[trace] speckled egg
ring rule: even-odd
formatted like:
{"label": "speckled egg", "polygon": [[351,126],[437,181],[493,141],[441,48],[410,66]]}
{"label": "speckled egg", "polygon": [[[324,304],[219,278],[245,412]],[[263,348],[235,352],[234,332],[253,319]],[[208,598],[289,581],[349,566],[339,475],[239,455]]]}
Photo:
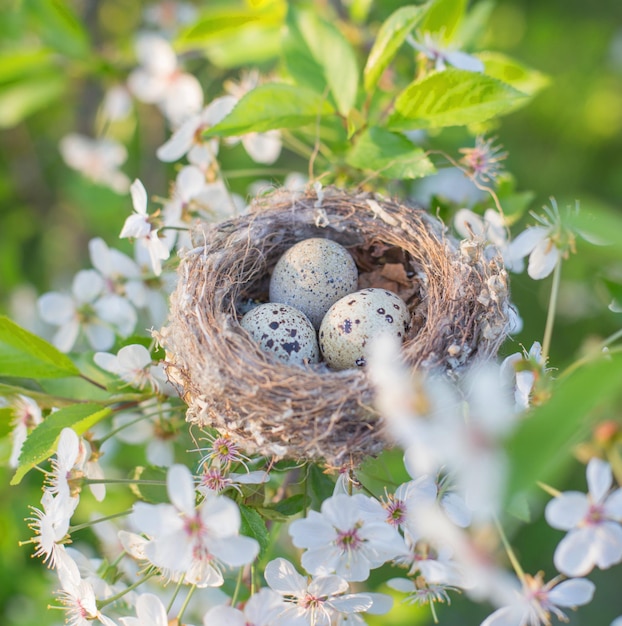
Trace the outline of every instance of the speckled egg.
{"label": "speckled egg", "polygon": [[269,290],[270,301],[286,303],[303,312],[317,330],[324,316],[332,304],[341,298],[357,289],[358,271],[355,263],[349,252],[338,243],[328,239],[310,238],[299,242],[287,250],[278,261],[272,273]]}
{"label": "speckled egg", "polygon": [[319,359],[319,350],[316,337],[316,332],[309,320],[305,315],[296,309],[285,304],[274,303],[260,304],[245,314],[241,320],[241,326],[259,343],[261,350],[271,354],[285,362],[301,365],[308,363],[317,363]]}
{"label": "speckled egg", "polygon": [[392,291],[376,288],[367,288],[345,296],[332,305],[322,321],[319,332],[319,342],[321,351],[328,366],[337,371],[366,365],[371,340],[382,333],[390,333],[402,341],[410,324],[411,315],[404,301]]}

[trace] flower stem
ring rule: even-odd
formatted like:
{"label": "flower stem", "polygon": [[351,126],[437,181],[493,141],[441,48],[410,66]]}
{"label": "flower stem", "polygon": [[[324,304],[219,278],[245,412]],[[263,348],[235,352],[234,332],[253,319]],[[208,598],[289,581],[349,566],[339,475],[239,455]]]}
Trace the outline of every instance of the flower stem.
{"label": "flower stem", "polygon": [[542,361],[546,364],[548,360],[556,311],[561,275],[561,259],[555,267],[554,271],[548,310],[542,347]]}
{"label": "flower stem", "polygon": [[496,525],[501,539],[511,564],[519,579],[523,584],[525,580],[525,574],[512,548],[509,543],[501,525],[495,516],[495,525]]}
{"label": "flower stem", "polygon": [[182,625],[182,618],[192,596],[197,588],[196,585],[192,585],[188,592],[188,593],[181,607],[177,617],[177,623]]}
{"label": "flower stem", "polygon": [[123,597],[128,593],[143,584],[148,580],[159,573],[157,570],[153,570],[148,573],[142,578],[118,593],[103,600],[98,603],[98,608],[100,609],[106,606],[115,602]]}
{"label": "flower stem", "polygon": [[234,592],[231,598],[231,606],[234,607],[236,606],[243,579],[243,572],[244,574],[243,568],[240,568],[238,575]]}
{"label": "flower stem", "polygon": [[183,578],[180,578],[180,579],[177,584],[172,596],[167,607],[167,615],[171,611],[174,603],[183,585]]}
{"label": "flower stem", "polygon": [[132,511],[132,509],[113,514],[103,517],[99,518],[74,526],[70,526],[69,531],[67,532],[71,533],[85,529],[90,527],[98,523],[106,521],[129,515]]}
{"label": "flower stem", "polygon": [[98,479],[94,479],[84,478],[83,482],[88,485],[97,484],[136,484],[145,485],[166,486],[166,481],[154,480],[132,479],[114,479],[110,478]]}
{"label": "flower stem", "polygon": [[107,391],[107,389],[105,385],[103,385],[96,381],[90,378],[84,374],[80,373],[80,377],[84,380],[102,390]]}

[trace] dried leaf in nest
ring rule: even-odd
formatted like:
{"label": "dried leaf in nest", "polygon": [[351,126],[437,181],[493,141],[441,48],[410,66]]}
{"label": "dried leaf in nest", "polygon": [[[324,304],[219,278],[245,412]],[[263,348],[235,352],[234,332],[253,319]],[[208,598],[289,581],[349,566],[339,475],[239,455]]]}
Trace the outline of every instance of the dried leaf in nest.
{"label": "dried leaf in nest", "polygon": [[167,373],[188,405],[187,420],[225,432],[249,453],[298,459],[322,459],[334,466],[358,462],[366,456],[378,454],[383,449],[382,420],[373,407],[374,394],[364,368],[333,372],[323,364],[301,367],[279,362],[263,352],[238,323],[248,300],[267,300],[269,276],[280,255],[296,242],[313,236],[334,239],[350,250],[360,271],[360,286],[389,287],[406,301],[413,316],[412,328],[403,345],[403,358],[412,367],[456,373],[475,357],[493,357],[505,336],[509,307],[505,271],[499,259],[488,259],[481,248],[463,255],[456,242],[447,236],[441,223],[421,209],[378,197],[325,188],[321,204],[314,192],[298,194],[283,190],[256,199],[248,213],[220,224],[198,224],[193,234],[196,247],[182,255],[177,289],[172,297],[170,318],[158,337],[167,352]]}

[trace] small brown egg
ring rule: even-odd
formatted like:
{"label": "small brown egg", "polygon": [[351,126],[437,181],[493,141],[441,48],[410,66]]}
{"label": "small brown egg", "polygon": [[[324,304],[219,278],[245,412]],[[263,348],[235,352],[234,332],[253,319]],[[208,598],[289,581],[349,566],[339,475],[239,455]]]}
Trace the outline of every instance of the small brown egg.
{"label": "small brown egg", "polygon": [[345,247],[329,239],[311,238],[299,242],[287,250],[278,261],[272,273],[269,290],[269,301],[285,303],[303,312],[317,329],[330,306],[340,298],[357,289],[358,271],[355,262]]}
{"label": "small brown egg", "polygon": [[404,301],[392,291],[376,288],[367,288],[345,296],[333,304],[325,315],[319,330],[319,342],[321,351],[328,366],[337,371],[366,365],[371,341],[379,334],[388,333],[403,341],[410,324],[411,316]]}
{"label": "small brown egg", "polygon": [[262,351],[273,355],[281,361],[301,365],[308,363],[317,363],[319,359],[319,351],[315,330],[306,316],[296,309],[285,304],[275,303],[260,304],[245,314],[240,322],[242,327],[250,333],[254,340],[258,342]]}

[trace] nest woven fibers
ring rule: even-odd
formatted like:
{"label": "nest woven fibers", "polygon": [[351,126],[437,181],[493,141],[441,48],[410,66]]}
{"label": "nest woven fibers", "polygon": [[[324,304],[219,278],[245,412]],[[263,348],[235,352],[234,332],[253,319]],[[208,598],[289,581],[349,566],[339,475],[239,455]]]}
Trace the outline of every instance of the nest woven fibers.
{"label": "nest woven fibers", "polygon": [[382,420],[373,407],[374,390],[364,368],[331,371],[323,363],[305,366],[290,365],[266,354],[238,323],[250,302],[267,302],[270,274],[281,254],[298,241],[313,237],[330,238],[348,248],[359,268],[359,288],[382,287],[400,294],[412,314],[411,328],[403,343],[403,358],[410,367],[456,374],[472,359],[494,357],[507,332],[509,304],[506,273],[500,260],[486,252],[481,244],[453,241],[440,221],[421,209],[365,193],[353,193],[326,187],[321,193],[278,190],[257,198],[245,215],[217,224],[200,223],[193,230],[193,249],[182,254],[176,291],[172,295],[169,320],[158,336],[167,353],[167,373],[188,406],[187,421],[217,429],[249,453],[300,460],[322,460],[332,466],[347,466],[379,453],[387,444],[382,434]]}

